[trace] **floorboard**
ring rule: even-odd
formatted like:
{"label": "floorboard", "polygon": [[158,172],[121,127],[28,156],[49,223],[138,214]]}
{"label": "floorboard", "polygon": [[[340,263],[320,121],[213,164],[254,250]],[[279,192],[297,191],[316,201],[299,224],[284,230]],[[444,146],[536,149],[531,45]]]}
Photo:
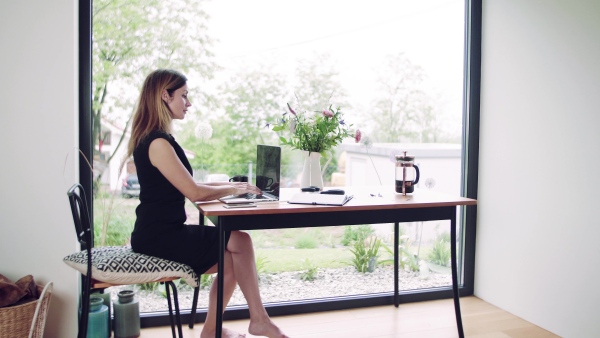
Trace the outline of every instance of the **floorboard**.
{"label": "floorboard", "polygon": [[[398,308],[391,306],[383,306],[286,316],[272,318],[290,337],[317,338],[367,338],[371,337],[384,338],[400,337],[413,338],[448,338],[457,337],[453,303],[452,299],[403,304]],[[553,338],[558,336],[494,306],[474,296],[460,298],[464,329],[466,337],[481,338]],[[162,338],[172,336],[170,327],[143,328],[140,338]],[[248,320],[225,321],[224,326],[245,334],[249,338],[254,336],[247,333]],[[192,330],[185,324],[183,328],[184,337],[199,337],[203,324],[198,322]]]}

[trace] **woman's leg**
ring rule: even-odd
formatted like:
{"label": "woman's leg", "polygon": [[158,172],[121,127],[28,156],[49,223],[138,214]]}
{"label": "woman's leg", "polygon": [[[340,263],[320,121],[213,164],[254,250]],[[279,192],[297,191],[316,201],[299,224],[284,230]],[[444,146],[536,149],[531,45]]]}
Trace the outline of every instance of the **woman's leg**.
{"label": "woman's leg", "polygon": [[[224,277],[223,283],[224,287],[223,294],[223,310],[225,308],[231,298],[237,284],[235,278],[233,271],[233,266],[231,254],[229,252],[225,252],[224,273],[219,273],[215,279],[214,279],[209,292],[209,301],[207,315],[200,337],[203,338],[211,338],[215,337],[216,329],[216,316],[217,298],[218,278]],[[222,334],[223,337],[244,337],[246,336],[226,329],[223,329]],[[217,264],[210,269],[205,273],[215,273],[218,269]]]}
{"label": "woman's leg", "polygon": [[233,272],[239,286],[246,299],[249,309],[250,317],[249,333],[260,336],[265,336],[273,338],[287,337],[270,319],[265,309],[260,296],[258,284],[258,278],[255,260],[254,250],[251,238],[247,233],[238,231],[232,231],[227,247],[227,252],[231,253],[231,257],[233,265]]}

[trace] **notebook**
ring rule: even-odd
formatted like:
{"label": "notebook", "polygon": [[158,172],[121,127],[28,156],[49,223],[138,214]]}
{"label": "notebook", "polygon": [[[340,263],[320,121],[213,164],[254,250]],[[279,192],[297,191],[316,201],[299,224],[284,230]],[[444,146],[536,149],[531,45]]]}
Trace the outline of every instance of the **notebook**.
{"label": "notebook", "polygon": [[292,204],[300,204],[323,205],[342,206],[352,199],[354,197],[351,195],[340,195],[328,194],[310,193],[303,192],[295,194],[288,202]]}
{"label": "notebook", "polygon": [[257,145],[256,175],[255,180],[255,185],[262,191],[262,195],[247,194],[239,195],[231,195],[220,198],[219,200],[224,203],[229,204],[279,201],[280,185],[281,148],[277,146]]}

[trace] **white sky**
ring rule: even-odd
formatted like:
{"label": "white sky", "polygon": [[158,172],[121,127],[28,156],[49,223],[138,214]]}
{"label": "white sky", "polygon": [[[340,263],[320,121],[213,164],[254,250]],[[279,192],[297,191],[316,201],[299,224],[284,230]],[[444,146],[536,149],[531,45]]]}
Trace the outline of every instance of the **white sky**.
{"label": "white sky", "polygon": [[275,0],[213,0],[205,3],[205,7],[211,18],[209,22],[209,34],[220,41],[213,48],[219,64],[231,69],[251,65],[262,60],[276,60],[282,71],[293,72],[296,58],[309,57],[316,51],[328,52],[336,62],[343,83],[358,109],[367,109],[376,89],[373,70],[386,55],[404,52],[412,62],[424,68],[431,90],[442,94],[449,110],[460,117],[462,106],[464,7],[464,0],[362,0],[307,0],[297,1]]}

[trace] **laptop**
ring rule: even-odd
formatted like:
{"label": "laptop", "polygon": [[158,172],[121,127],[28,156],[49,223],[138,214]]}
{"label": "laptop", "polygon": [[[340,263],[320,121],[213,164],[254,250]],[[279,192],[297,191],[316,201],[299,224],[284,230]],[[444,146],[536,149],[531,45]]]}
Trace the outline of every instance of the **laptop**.
{"label": "laptop", "polygon": [[262,191],[262,195],[247,194],[237,195],[230,195],[220,198],[219,201],[228,204],[250,203],[279,201],[280,185],[281,148],[277,146],[257,145],[256,175],[255,180],[255,185]]}

